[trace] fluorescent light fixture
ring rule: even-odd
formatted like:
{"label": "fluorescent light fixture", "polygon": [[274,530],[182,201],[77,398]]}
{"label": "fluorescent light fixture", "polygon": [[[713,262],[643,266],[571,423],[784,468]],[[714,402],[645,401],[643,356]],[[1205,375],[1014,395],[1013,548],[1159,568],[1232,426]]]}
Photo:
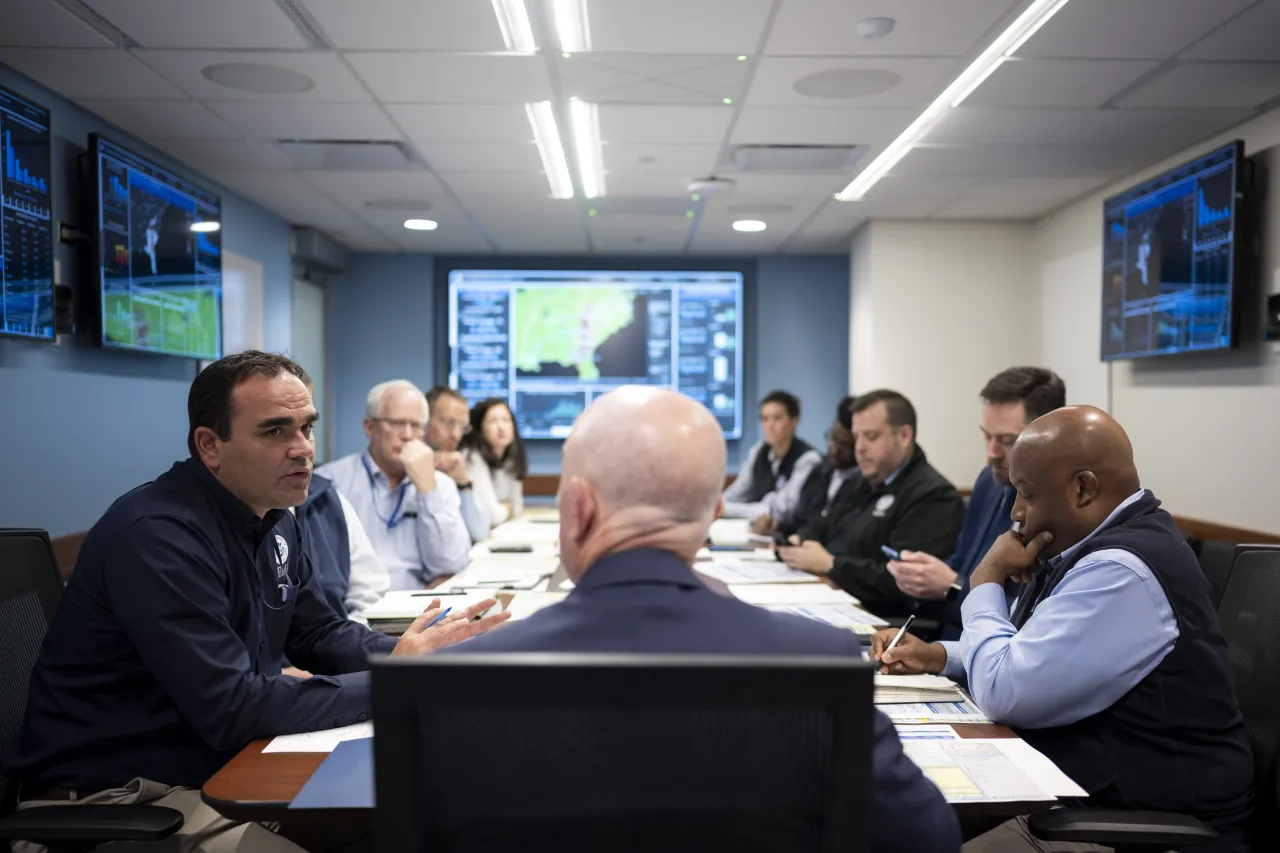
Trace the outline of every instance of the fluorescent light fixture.
{"label": "fluorescent light fixture", "polygon": [[536,52],[537,47],[524,0],[491,0],[507,50],[524,53]]}
{"label": "fluorescent light fixture", "polygon": [[550,101],[525,104],[527,115],[542,162],[549,181],[552,198],[566,199],[574,197],[574,190],[562,142],[557,128],[553,109]]}
{"label": "fluorescent light fixture", "polygon": [[591,50],[591,43],[586,0],[552,0],[552,17],[562,52],[574,53]]}
{"label": "fluorescent light fixture", "polygon": [[758,220],[739,220],[732,223],[732,229],[742,232],[758,232],[766,230],[767,226],[765,222]]}
{"label": "fluorescent light fixture", "polygon": [[222,225],[217,221],[201,221],[193,223],[190,227],[191,231],[197,233],[207,233],[218,232]]}
{"label": "fluorescent light fixture", "polygon": [[586,198],[591,199],[605,195],[605,175],[599,127],[598,109],[596,104],[574,99],[569,102],[569,110],[581,184]]}
{"label": "fluorescent light fixture", "polygon": [[879,155],[835,197],[841,201],[858,201],[914,147],[919,143],[949,109],[960,106],[983,82],[1066,4],[1069,0],[1034,0],[1018,18],[1007,28]]}
{"label": "fluorescent light fixture", "polygon": [[437,229],[438,224],[435,220],[411,218],[404,221],[403,225],[407,230],[422,231],[431,231]]}

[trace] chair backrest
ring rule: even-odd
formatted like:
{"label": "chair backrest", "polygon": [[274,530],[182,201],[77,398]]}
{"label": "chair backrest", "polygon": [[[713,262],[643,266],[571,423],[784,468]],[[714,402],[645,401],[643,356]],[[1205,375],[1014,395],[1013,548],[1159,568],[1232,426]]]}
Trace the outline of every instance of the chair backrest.
{"label": "chair backrest", "polygon": [[1277,784],[1280,767],[1280,608],[1280,545],[1240,545],[1218,609],[1218,618],[1227,642],[1234,687],[1246,724],[1256,766],[1255,837],[1262,838],[1280,838],[1280,789]]}
{"label": "chair backrest", "polygon": [[[30,674],[39,654],[47,630],[62,594],[62,584],[48,535],[44,530],[0,528],[0,649],[4,650],[0,655],[0,763],[4,757],[22,722],[26,704]],[[4,767],[0,764],[0,814],[6,807]]]}
{"label": "chair backrest", "polygon": [[871,784],[872,674],[864,661],[822,657],[601,654],[446,654],[415,660],[388,659],[373,662],[376,789],[375,841],[377,851],[579,849],[692,851],[714,849],[753,850],[866,851]]}
{"label": "chair backrest", "polygon": [[1198,558],[1203,573],[1210,584],[1213,592],[1213,604],[1216,609],[1220,604],[1238,553],[1241,547],[1237,543],[1218,540],[1207,540],[1199,544]]}

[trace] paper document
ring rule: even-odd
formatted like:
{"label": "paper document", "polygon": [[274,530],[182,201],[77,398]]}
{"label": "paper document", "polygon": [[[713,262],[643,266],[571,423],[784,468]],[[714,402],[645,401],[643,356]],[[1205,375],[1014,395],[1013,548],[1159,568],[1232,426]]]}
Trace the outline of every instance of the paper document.
{"label": "paper document", "polygon": [[896,725],[896,729],[900,739],[904,742],[908,740],[958,740],[960,736],[951,725]]}
{"label": "paper document", "polygon": [[446,588],[453,591],[490,587],[501,589],[531,589],[544,579],[551,576],[559,566],[558,557],[536,556],[532,554],[494,554],[473,561],[461,572],[441,584],[437,589]]}
{"label": "paper document", "polygon": [[1018,739],[962,739],[956,740],[910,739],[903,742],[904,752],[941,791],[948,802],[1012,802],[1053,800],[1058,796],[1083,796],[1084,792],[1042,755]]}
{"label": "paper document", "polygon": [[954,691],[959,689],[958,685],[950,679],[937,675],[926,674],[912,675],[889,675],[877,672],[874,676],[875,687],[908,688],[922,690],[933,690]]}
{"label": "paper document", "polygon": [[[402,590],[388,592],[383,598],[365,610],[364,614],[370,623],[390,620],[395,621],[412,620],[422,613],[434,598],[439,598],[442,608],[453,608],[451,614],[460,613],[468,607],[485,599],[494,597],[492,591],[482,590],[466,591],[440,590]],[[501,603],[494,607],[495,612],[501,610]]]}
{"label": "paper document", "polygon": [[874,701],[876,705],[915,703],[931,703],[963,700],[964,696],[959,686],[948,679],[932,675],[899,676],[882,674],[877,672],[875,676],[875,688]]}
{"label": "paper document", "polygon": [[544,608],[564,600],[568,593],[563,592],[520,592],[511,600],[506,609],[511,615],[509,622],[523,619]]}
{"label": "paper document", "polygon": [[752,543],[750,524],[746,519],[730,519],[723,518],[715,520],[710,526],[709,537],[712,543],[716,545],[746,545]]}
{"label": "paper document", "polygon": [[893,704],[882,705],[878,708],[896,724],[910,723],[929,724],[954,723],[989,723],[990,721],[975,704],[966,699],[961,701]]}
{"label": "paper document", "polygon": [[833,604],[808,604],[772,605],[767,608],[776,612],[784,612],[802,616],[842,629],[852,630],[856,633],[863,635],[873,634],[878,628],[888,625],[886,621],[849,603],[837,603]]}
{"label": "paper document", "polygon": [[[783,565],[777,558],[774,550],[767,548],[754,548],[750,550],[714,551],[709,548],[701,548],[696,554],[696,561],[709,561],[729,565],[737,565],[743,563],[762,563],[778,565]],[[813,579],[813,575],[808,576]]]}
{"label": "paper document", "polygon": [[776,562],[767,563],[752,561],[735,562],[716,559],[710,562],[696,562],[693,568],[698,572],[728,584],[797,583],[811,584],[818,581],[813,575],[789,568],[784,564]]}
{"label": "paper document", "polygon": [[533,545],[546,544],[553,544],[558,540],[559,530],[558,525],[516,519],[500,525],[492,530],[489,538],[489,542],[510,543],[521,543]]}
{"label": "paper document", "polygon": [[731,594],[743,601],[757,605],[834,604],[857,605],[857,600],[842,590],[836,589],[821,583],[803,584],[785,583],[783,584],[734,584],[729,586]]}
{"label": "paper document", "polygon": [[333,751],[340,742],[373,737],[373,722],[365,722],[344,727],[291,735],[276,736],[263,750],[264,753],[282,752],[295,752],[328,753]]}

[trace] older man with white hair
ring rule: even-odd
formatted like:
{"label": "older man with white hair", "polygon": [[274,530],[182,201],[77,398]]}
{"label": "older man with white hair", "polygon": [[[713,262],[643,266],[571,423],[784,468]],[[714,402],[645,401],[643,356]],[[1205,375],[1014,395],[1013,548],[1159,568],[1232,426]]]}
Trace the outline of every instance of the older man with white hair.
{"label": "older man with white hair", "polygon": [[316,469],[316,473],[331,479],[355,509],[391,579],[391,590],[421,588],[438,578],[459,572],[468,562],[471,540],[462,516],[458,488],[453,479],[435,469],[433,452],[424,441],[429,411],[424,393],[405,379],[376,384],[367,397],[364,429],[369,441],[367,450],[335,460]]}
{"label": "older man with white hair", "polygon": [[[773,612],[710,591],[690,568],[722,504],[721,493],[727,451],[721,427],[708,410],[688,397],[660,388],[626,386],[599,398],[582,414],[565,444],[559,493],[561,559],[575,587],[566,600],[496,632],[469,640],[456,648],[458,654],[490,652],[626,652],[861,656],[856,636],[803,617]],[[938,790],[904,754],[894,727],[883,714],[874,713],[870,850],[876,853],[955,853],[961,844],[957,819]],[[813,815],[781,811],[765,815],[743,832],[779,834],[799,847],[816,838],[819,828]],[[486,823],[480,835],[490,840],[520,837],[520,827]],[[666,748],[684,751],[688,744],[672,742]]]}

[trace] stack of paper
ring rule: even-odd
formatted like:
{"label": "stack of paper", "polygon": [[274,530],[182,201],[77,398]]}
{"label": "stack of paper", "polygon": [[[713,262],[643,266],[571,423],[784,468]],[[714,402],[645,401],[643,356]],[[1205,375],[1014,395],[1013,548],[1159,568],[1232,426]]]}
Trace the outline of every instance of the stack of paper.
{"label": "stack of paper", "polygon": [[772,605],[767,609],[806,617],[842,629],[851,630],[860,636],[869,636],[888,624],[886,621],[849,603],[830,603],[826,604],[808,604]]}
{"label": "stack of paper", "polygon": [[949,701],[918,703],[903,703],[882,705],[879,709],[892,721],[896,724],[989,723],[990,721],[977,706],[967,699],[956,701]]}
{"label": "stack of paper", "polygon": [[728,564],[738,564],[743,562],[780,563],[773,548],[753,547],[748,550],[738,550],[728,551],[705,548],[699,549],[695,557],[699,561],[711,561]]}
{"label": "stack of paper", "polygon": [[844,591],[819,583],[804,584],[794,583],[758,583],[754,584],[734,584],[729,586],[730,592],[736,597],[748,603],[762,606],[808,604],[858,604],[857,600]]}
{"label": "stack of paper", "polygon": [[291,735],[276,736],[263,750],[264,753],[284,752],[316,752],[325,753],[332,752],[340,742],[373,737],[373,722],[366,722],[338,728]]}
{"label": "stack of paper", "polygon": [[558,525],[543,523],[521,519],[517,519],[500,525],[491,532],[489,542],[536,545],[543,544],[553,544],[558,540],[559,530]]}
{"label": "stack of paper", "polygon": [[896,704],[954,702],[963,701],[965,697],[959,686],[950,680],[936,675],[887,675],[876,672],[875,677],[875,705]]}
{"label": "stack of paper", "polygon": [[474,560],[461,572],[440,585],[437,589],[460,590],[488,588],[493,590],[504,589],[532,589],[555,572],[559,564],[558,557],[537,556],[532,554],[493,554],[486,557]]}
{"label": "stack of paper", "polygon": [[[395,635],[403,633],[434,599],[439,598],[442,608],[452,608],[450,615],[460,614],[468,607],[493,596],[492,591],[482,590],[472,591],[405,590],[388,592],[382,599],[366,610],[364,614],[371,628]],[[493,608],[495,612],[503,609],[500,603]]]}
{"label": "stack of paper", "polygon": [[509,621],[514,621],[526,618],[536,612],[549,606],[561,602],[567,596],[567,592],[522,592],[515,595],[505,610],[511,614]]}
{"label": "stack of paper", "polygon": [[1045,756],[1020,739],[909,739],[903,741],[904,752],[940,790],[949,803],[1050,801],[1060,797],[1081,797],[1087,794]]}
{"label": "stack of paper", "polygon": [[718,554],[716,559],[708,562],[696,562],[693,568],[698,572],[717,579],[727,584],[798,583],[817,583],[817,579],[811,574],[791,569],[784,564],[776,562],[722,560]]}

